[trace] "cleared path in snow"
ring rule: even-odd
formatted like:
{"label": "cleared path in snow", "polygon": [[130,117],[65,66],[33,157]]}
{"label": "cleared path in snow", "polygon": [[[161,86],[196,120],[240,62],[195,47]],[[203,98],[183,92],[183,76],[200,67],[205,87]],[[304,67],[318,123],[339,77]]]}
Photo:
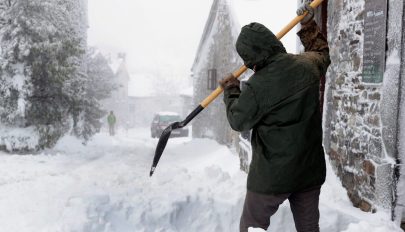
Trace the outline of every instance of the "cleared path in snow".
{"label": "cleared path in snow", "polygon": [[[148,176],[157,140],[149,138],[148,130],[141,129],[121,133],[116,137],[110,137],[104,133],[97,135],[86,147],[71,137],[64,138],[55,148],[40,155],[25,156],[0,154],[0,231],[180,231],[195,226],[191,231],[231,231],[230,226],[237,222],[229,221],[238,217],[239,205],[233,207],[235,195],[230,185],[234,185],[225,169],[243,176],[238,170],[237,158],[226,148],[210,140],[198,140],[191,142],[189,138],[172,138],[153,178]],[[220,189],[211,189],[215,185],[222,186],[223,192],[218,196]],[[199,223],[192,222],[196,219],[203,219]],[[213,222],[207,226],[206,222]]]}
{"label": "cleared path in snow", "polygon": [[[84,146],[74,138],[66,137],[53,149],[36,156],[24,156],[0,154],[0,231],[117,231],[163,232],[178,231],[218,232],[237,231],[245,191],[246,175],[239,171],[239,159],[228,148],[206,139],[175,138],[171,139],[153,177],[148,177],[157,139],[150,139],[148,129],[135,129],[128,132],[121,131],[115,138],[103,133],[97,135],[88,145]],[[321,231],[335,232],[340,231],[365,231],[369,232],[400,231],[385,219],[385,214],[374,215],[363,213],[351,206],[343,190],[335,176],[329,171],[328,180],[322,190],[321,201]],[[286,202],[273,218],[270,231],[295,231],[291,214]]]}

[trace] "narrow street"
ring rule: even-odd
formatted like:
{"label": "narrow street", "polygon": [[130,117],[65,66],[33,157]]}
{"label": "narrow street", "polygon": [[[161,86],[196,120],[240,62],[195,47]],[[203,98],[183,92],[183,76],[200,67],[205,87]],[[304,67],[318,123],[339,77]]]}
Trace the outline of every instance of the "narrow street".
{"label": "narrow street", "polygon": [[[85,147],[75,139],[66,136],[54,149],[46,151],[39,155],[27,156],[0,154],[0,231],[138,231],[143,232],[168,231],[237,231],[245,190],[246,174],[239,170],[239,159],[226,146],[222,146],[211,140],[183,138],[171,138],[169,143],[153,177],[149,178],[149,171],[157,139],[150,139],[149,130],[145,128],[122,131],[115,137],[111,137],[104,133],[99,134]],[[384,221],[381,214],[366,214],[351,206],[342,188],[336,182],[336,178],[330,171],[321,196],[321,231],[398,231],[391,222]],[[270,231],[295,231],[288,203],[284,203],[273,219]]]}
{"label": "narrow street", "polygon": [[[85,147],[73,138],[64,139],[52,150],[36,156],[0,155],[0,217],[1,231],[177,231],[188,227],[193,217],[208,220],[218,220],[213,227],[205,225],[204,231],[216,231],[215,227],[222,228],[235,224],[232,220],[237,220],[241,202],[234,206],[235,196],[239,200],[240,196],[234,195],[235,188],[243,188],[245,175],[238,171],[238,160],[228,149],[208,140],[203,140],[192,143],[189,138],[172,138],[153,178],[148,177],[157,139],[150,139],[148,129],[120,133],[117,137],[110,137],[106,134],[99,134]],[[229,173],[237,174],[241,180],[238,185],[233,183]],[[228,164],[229,166],[220,167],[216,165]],[[222,220],[221,217],[228,217],[230,220]],[[223,202],[216,202],[221,198]]]}

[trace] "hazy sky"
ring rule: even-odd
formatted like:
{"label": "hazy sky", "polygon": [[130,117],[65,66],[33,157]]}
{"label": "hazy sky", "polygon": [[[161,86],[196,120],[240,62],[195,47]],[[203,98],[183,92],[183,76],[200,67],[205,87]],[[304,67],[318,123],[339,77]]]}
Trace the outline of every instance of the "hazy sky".
{"label": "hazy sky", "polygon": [[[182,77],[187,77],[193,61],[210,9],[213,0],[89,0],[89,45],[97,47],[104,52],[126,52],[129,69],[133,73],[139,73],[158,70],[171,76]],[[241,19],[241,26],[249,21],[258,21],[266,25],[276,33],[281,27],[293,18],[296,7],[297,0],[285,0],[281,1],[267,0],[234,0],[235,10]],[[293,35],[289,40],[284,42],[288,47],[295,47],[295,39]]]}

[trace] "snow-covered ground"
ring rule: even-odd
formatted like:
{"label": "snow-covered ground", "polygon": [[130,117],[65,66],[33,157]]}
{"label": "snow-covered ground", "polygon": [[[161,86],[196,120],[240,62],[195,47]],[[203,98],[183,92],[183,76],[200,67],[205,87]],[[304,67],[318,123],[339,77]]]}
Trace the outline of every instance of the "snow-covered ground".
{"label": "snow-covered ground", "polygon": [[[228,148],[208,139],[171,138],[153,177],[148,176],[153,157],[157,139],[151,139],[147,128],[120,132],[116,137],[111,137],[104,133],[98,134],[86,147],[72,137],[65,137],[54,149],[46,151],[39,155],[20,156],[0,153],[0,231],[12,232],[37,231],[103,231],[170,232],[174,231],[201,232],[237,232],[245,192],[246,174],[240,171],[238,157]],[[352,232],[393,232],[401,230],[388,220],[389,216],[383,212],[375,214],[364,213],[352,207],[336,177],[329,168],[326,183],[322,189],[320,208],[321,212],[320,226],[322,231],[333,232],[341,231]],[[270,231],[295,231],[292,216],[286,201],[272,219]]]}

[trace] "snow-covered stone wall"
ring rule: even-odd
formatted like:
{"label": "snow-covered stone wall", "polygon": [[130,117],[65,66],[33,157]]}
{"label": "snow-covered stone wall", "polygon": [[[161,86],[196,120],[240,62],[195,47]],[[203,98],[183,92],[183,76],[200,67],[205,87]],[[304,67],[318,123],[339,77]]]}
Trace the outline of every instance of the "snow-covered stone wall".
{"label": "snow-covered stone wall", "polygon": [[337,0],[328,2],[328,38],[332,63],[327,76],[326,104],[324,130],[325,135],[324,144],[332,164],[344,187],[348,190],[348,194],[354,206],[358,207],[365,211],[373,211],[380,209],[392,210],[395,205],[395,169],[398,156],[397,130],[398,126],[398,104],[400,73],[401,67],[400,60],[402,35],[402,24],[403,2],[398,0],[388,0],[386,53],[385,70],[382,82],[368,83],[363,79],[363,67],[364,45],[369,42],[365,36],[366,0]]}

